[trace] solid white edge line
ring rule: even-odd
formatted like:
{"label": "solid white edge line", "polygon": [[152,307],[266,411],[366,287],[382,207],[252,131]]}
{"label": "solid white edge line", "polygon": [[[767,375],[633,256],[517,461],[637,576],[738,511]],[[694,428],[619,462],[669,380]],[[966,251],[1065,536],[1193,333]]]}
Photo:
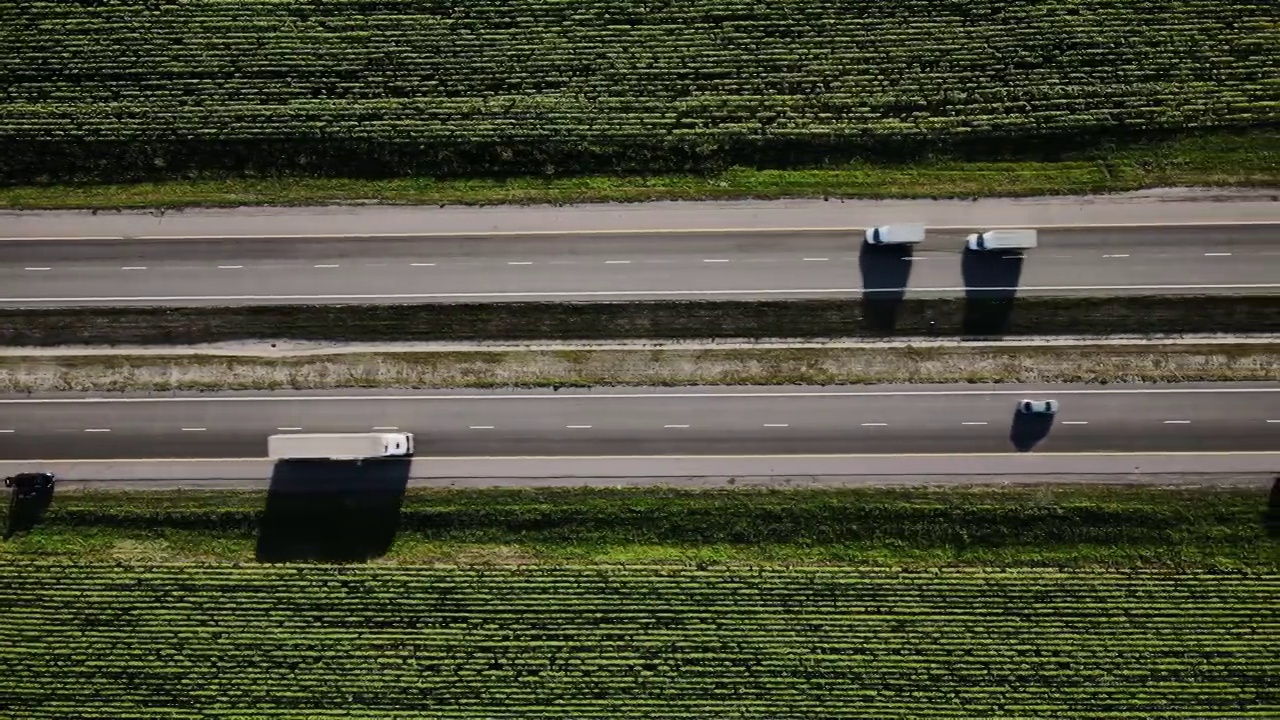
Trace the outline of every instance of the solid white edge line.
{"label": "solid white edge line", "polygon": [[[417,459],[425,462],[442,461],[507,461],[518,462],[554,460],[559,461],[639,460],[739,460],[902,458],[975,458],[1118,457],[1280,457],[1280,451],[1182,451],[1114,452],[1098,451],[1094,452],[1036,452],[1032,454],[1015,452],[993,453],[809,454],[783,455],[624,455],[578,456],[431,456],[419,455]],[[238,458],[152,458],[0,460],[0,465],[68,463],[91,464],[152,463],[190,463],[275,462],[267,457],[242,457]]]}
{"label": "solid white edge line", "polygon": [[[184,235],[0,237],[0,242],[23,241],[148,241],[314,239],[456,238],[469,237],[516,237],[690,234],[861,233],[866,227],[829,227],[684,228],[638,229],[631,230],[609,229],[565,230],[466,231],[427,233],[266,234],[262,235]],[[926,231],[949,232],[1008,229],[1077,230],[1213,227],[1255,227],[1280,226],[1280,220],[1257,220],[1253,221],[1228,221],[1137,223],[979,225],[946,225],[926,226]]]}
{"label": "solid white edge line", "polygon": [[1280,283],[1245,283],[1241,284],[1071,286],[950,287],[904,288],[820,288],[694,290],[523,291],[431,293],[280,295],[131,296],[102,296],[27,298],[0,298],[0,303],[11,304],[107,302],[152,302],[273,301],[297,300],[408,300],[484,298],[561,297],[696,296],[853,294],[894,293],[959,293],[969,291],[1028,293],[1035,292],[1146,290],[1214,290],[1279,289]]}
{"label": "solid white edge line", "polygon": [[98,397],[82,398],[24,398],[0,399],[0,404],[143,403],[206,402],[380,401],[535,400],[660,399],[683,398],[717,399],[724,398],[797,398],[995,396],[1023,395],[1029,392],[1047,392],[1064,395],[1175,394],[1229,394],[1280,393],[1280,386],[1252,388],[1141,388],[1009,390],[866,391],[756,392],[697,393],[693,392],[641,393],[472,395],[370,395],[236,396],[109,398]]}

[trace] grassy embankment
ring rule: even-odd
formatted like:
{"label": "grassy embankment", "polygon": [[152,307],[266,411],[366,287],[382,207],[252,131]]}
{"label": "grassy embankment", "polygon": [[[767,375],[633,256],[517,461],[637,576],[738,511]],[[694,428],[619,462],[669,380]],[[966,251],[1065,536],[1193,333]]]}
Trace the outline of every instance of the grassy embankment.
{"label": "grassy embankment", "polygon": [[303,495],[284,492],[291,478],[281,477],[272,492],[188,491],[159,492],[59,491],[33,531],[2,544],[5,558],[150,561],[361,560],[380,558],[387,562],[538,563],[549,562],[604,563],[703,562],[758,563],[848,563],[891,567],[960,565],[1190,568],[1273,567],[1280,563],[1276,499],[1260,488],[1178,489],[1120,486],[1052,486],[1025,488],[680,491],[664,489],[406,490],[390,470],[348,491]]}
{"label": "grassy embankment", "polygon": [[646,386],[922,383],[1078,383],[1265,381],[1276,379],[1280,350],[1273,344],[1166,345],[976,348],[954,347],[875,348],[726,349],[688,350],[674,349],[370,353],[271,358],[246,356],[180,355],[38,356],[0,356],[0,392],[19,393],[59,392],[188,391],[368,388],[448,388]]}
{"label": "grassy embankment", "polygon": [[[1280,589],[1277,494],[1258,489],[1170,489],[1098,486],[1006,489],[682,492],[669,490],[373,491],[364,486],[331,496],[266,493],[60,493],[32,531],[1,543],[0,579],[9,600],[0,658],[25,669],[6,680],[12,710],[29,719],[88,713],[104,718],[227,716],[238,717],[619,717],[637,711],[674,718],[735,715],[799,718],[1114,714],[1264,717],[1276,710],[1271,602]],[[259,561],[358,561],[378,559],[371,565],[255,564]]]}
{"label": "grassy embankment", "polygon": [[746,301],[654,301],[623,303],[491,303],[411,305],[322,305],[162,308],[64,308],[0,311],[0,344],[8,346],[191,344],[251,339],[328,340],[346,342],[413,341],[676,339],[721,338],[818,338],[916,336],[956,337],[992,335],[1023,336],[1049,335],[1102,336],[1113,334],[1242,333],[1280,332],[1280,296],[1177,296],[976,298]]}
{"label": "grassy embankment", "polygon": [[933,198],[1004,197],[1107,193],[1159,187],[1280,187],[1280,133],[1261,131],[1249,134],[1202,137],[1141,145],[1126,149],[1089,153],[1080,159],[1049,162],[1035,160],[994,162],[955,160],[922,160],[906,165],[854,162],[835,168],[777,170],[740,168],[702,174],[676,174],[494,179],[402,178],[377,180],[292,177],[273,179],[178,180],[143,183],[0,187],[0,207],[21,209],[92,208],[156,208],[202,206],[315,205],[336,203],[475,204],[621,202],[656,200],[766,199],[785,198]]}

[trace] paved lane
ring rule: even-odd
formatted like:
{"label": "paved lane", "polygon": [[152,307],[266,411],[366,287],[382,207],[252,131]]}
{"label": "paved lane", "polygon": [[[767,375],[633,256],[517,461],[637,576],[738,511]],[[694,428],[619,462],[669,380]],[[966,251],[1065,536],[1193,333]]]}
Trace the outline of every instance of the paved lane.
{"label": "paved lane", "polygon": [[[1265,451],[1280,449],[1280,385],[1145,389],[1017,388],[950,388],[825,391],[752,389],[609,392],[422,394],[293,397],[251,396],[141,401],[3,401],[0,405],[0,459],[253,458],[265,455],[265,436],[277,432],[333,432],[396,428],[418,433],[419,456],[533,456],[776,455],[874,453],[996,453],[1027,449],[1056,452]],[[1017,417],[1013,406],[1022,396],[1059,398],[1063,409],[1053,423]]]}
{"label": "paved lane", "polygon": [[1016,288],[1020,295],[1104,295],[1194,293],[1273,293],[1280,290],[1280,224],[1264,225],[1042,231],[1041,246],[1021,258],[963,252],[963,230],[931,232],[926,243],[908,252],[863,248],[855,232],[702,232],[338,238],[225,238],[137,240],[0,241],[0,306],[99,305],[181,305],[373,302],[485,302],[540,299],[597,301],[654,298],[755,299],[759,298],[860,296],[863,292],[898,293],[904,288],[918,296],[960,296],[969,288]]}

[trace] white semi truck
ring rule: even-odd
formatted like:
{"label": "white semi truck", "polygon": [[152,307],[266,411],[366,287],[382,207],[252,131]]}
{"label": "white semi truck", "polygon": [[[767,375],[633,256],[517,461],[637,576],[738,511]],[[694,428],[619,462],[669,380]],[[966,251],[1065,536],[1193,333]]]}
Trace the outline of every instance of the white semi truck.
{"label": "white semi truck", "polygon": [[284,434],[268,436],[268,458],[275,460],[356,460],[403,457],[411,457],[414,451],[414,437],[412,433],[398,432],[375,432],[371,433]]}
{"label": "white semi truck", "polygon": [[967,247],[971,250],[977,251],[996,250],[1023,250],[1037,247],[1038,241],[1037,231],[1033,229],[1010,229],[1006,230],[993,230],[967,235]]}
{"label": "white semi truck", "polygon": [[901,225],[878,226],[865,229],[864,238],[868,245],[896,245],[921,243],[925,239],[926,229],[923,224],[899,224]]}

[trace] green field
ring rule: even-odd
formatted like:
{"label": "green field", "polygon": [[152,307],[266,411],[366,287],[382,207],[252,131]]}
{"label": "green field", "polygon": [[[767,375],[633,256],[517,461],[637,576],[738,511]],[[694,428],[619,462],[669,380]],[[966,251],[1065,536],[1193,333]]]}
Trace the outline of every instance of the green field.
{"label": "green field", "polygon": [[10,563],[0,567],[6,598],[0,660],[8,670],[0,690],[11,718],[181,718],[770,718],[1274,718],[1279,711],[1276,605],[1280,576],[1273,574],[1179,574],[1091,571],[892,571],[818,567],[711,569],[630,566],[465,568],[247,567],[196,565],[113,566]]}
{"label": "green field", "polygon": [[861,159],[906,162],[939,156],[963,160],[1051,159],[1179,133],[1274,125],[1280,98],[1273,71],[1280,65],[1280,39],[1271,0],[1057,0],[1033,3],[1002,0],[908,0],[881,2],[697,0],[675,4],[636,0],[583,4],[546,0],[452,4],[426,0],[201,0],[180,3],[5,0],[0,11],[0,178],[10,183],[290,174],[349,177],[536,175],[713,171],[736,165],[789,168]]}
{"label": "green field", "polygon": [[1264,487],[1178,488],[1111,486],[760,491],[598,490],[404,490],[364,486],[330,496],[253,492],[59,492],[33,526],[0,544],[0,582],[6,602],[0,617],[0,716],[25,720],[64,718],[703,718],[1262,718],[1280,713],[1275,600],[1280,590],[1280,491]]}

